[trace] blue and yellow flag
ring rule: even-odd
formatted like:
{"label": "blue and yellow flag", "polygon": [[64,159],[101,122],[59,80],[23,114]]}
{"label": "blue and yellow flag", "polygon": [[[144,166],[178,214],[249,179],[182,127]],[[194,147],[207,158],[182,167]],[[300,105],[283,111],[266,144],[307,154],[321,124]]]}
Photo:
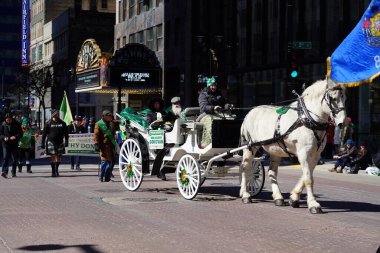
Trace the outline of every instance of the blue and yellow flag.
{"label": "blue and yellow flag", "polygon": [[345,86],[350,87],[357,86],[363,83],[369,83],[378,76],[380,75],[380,0],[372,0],[372,1],[360,21],[351,32],[327,60],[327,76],[334,81]]}

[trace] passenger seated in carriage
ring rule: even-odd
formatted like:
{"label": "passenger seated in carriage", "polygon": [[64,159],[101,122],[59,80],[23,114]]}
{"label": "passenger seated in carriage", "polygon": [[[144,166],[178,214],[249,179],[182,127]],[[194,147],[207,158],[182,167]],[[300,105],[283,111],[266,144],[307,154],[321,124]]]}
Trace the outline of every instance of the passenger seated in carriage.
{"label": "passenger seated in carriage", "polygon": [[179,97],[173,97],[171,100],[171,105],[167,110],[167,120],[171,122],[173,122],[178,118],[181,116],[182,109],[181,102],[181,98]]}
{"label": "passenger seated in carriage", "polygon": [[147,117],[147,122],[149,126],[153,129],[157,129],[161,125],[167,121],[168,121],[168,116],[164,109],[164,103],[163,99],[159,98],[154,98],[150,101],[149,106],[150,112],[148,112]]}
{"label": "passenger seated in carriage", "polygon": [[214,77],[207,79],[207,87],[203,89],[199,96],[199,100],[198,100],[200,108],[201,118],[200,122],[203,123],[203,130],[201,144],[201,148],[205,148],[206,146],[210,144],[212,139],[211,132],[212,123],[213,119],[221,118],[219,114],[223,110],[230,110],[233,106],[227,102],[221,93],[217,88],[217,83]]}

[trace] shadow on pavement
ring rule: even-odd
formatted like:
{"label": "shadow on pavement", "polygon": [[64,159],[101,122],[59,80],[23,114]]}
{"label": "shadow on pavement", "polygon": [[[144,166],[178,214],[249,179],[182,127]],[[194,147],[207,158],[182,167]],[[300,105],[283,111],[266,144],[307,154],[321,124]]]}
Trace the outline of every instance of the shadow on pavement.
{"label": "shadow on pavement", "polygon": [[319,202],[324,209],[330,209],[326,212],[376,212],[380,212],[380,205],[369,203],[360,202],[344,201],[319,201]]}
{"label": "shadow on pavement", "polygon": [[85,244],[83,245],[70,245],[52,244],[46,244],[42,245],[31,245],[18,248],[17,247],[18,250],[31,251],[39,252],[44,251],[60,250],[68,248],[76,248],[86,253],[104,253],[101,251],[96,249],[96,245]]}

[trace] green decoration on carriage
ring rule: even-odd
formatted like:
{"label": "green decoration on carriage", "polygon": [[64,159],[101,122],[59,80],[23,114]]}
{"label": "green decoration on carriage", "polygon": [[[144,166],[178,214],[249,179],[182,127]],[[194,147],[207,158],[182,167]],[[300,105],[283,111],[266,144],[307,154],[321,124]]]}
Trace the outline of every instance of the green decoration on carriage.
{"label": "green decoration on carriage", "polygon": [[145,129],[149,128],[148,127],[148,125],[145,119],[144,119],[150,111],[150,109],[146,109],[138,112],[136,112],[134,108],[130,107],[128,107],[126,108],[120,112],[120,115],[125,118],[125,119],[136,123],[140,125]]}

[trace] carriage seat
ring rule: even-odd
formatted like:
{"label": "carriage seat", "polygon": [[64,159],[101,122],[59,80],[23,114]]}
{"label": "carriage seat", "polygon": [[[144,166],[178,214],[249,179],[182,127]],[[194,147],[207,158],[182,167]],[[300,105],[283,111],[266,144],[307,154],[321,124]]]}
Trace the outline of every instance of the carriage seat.
{"label": "carriage seat", "polygon": [[184,137],[181,133],[181,119],[179,118],[177,118],[173,124],[173,127],[171,131],[169,132],[165,132],[165,143],[181,144],[184,143]]}

